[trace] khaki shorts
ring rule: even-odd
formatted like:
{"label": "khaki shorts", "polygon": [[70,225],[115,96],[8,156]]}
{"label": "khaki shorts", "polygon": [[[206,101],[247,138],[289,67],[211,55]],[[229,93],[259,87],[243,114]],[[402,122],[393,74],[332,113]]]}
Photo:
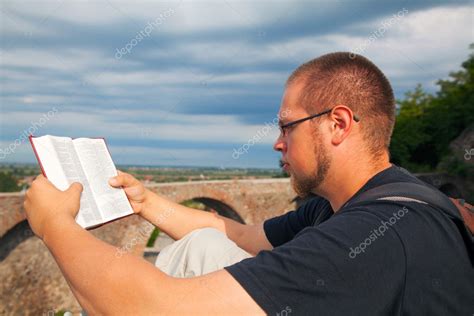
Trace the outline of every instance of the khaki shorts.
{"label": "khaki shorts", "polygon": [[161,250],[155,262],[155,266],[168,275],[175,277],[185,278],[197,276],[219,270],[240,261],[253,256],[240,248],[222,232],[214,228],[203,228],[192,231],[182,238],[167,246]]}

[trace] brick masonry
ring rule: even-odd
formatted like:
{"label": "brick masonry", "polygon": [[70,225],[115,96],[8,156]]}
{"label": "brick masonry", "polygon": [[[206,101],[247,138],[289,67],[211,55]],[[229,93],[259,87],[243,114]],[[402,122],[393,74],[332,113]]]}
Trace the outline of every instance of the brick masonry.
{"label": "brick masonry", "polygon": [[[22,206],[24,196],[20,193],[0,193],[0,238],[7,236],[8,232],[10,238],[13,231],[19,236],[14,236],[13,240],[24,240],[15,245],[0,262],[0,315],[50,315],[61,310],[68,310],[76,314],[81,310],[52,256],[42,242],[35,236],[31,237],[31,231],[12,229],[25,220],[25,214]],[[255,223],[274,216],[282,214],[295,207],[294,199],[296,195],[290,186],[289,179],[264,179],[262,180],[245,180],[211,181],[157,184],[148,186],[151,190],[178,202],[195,198],[210,198],[230,206],[246,223]],[[144,248],[153,226],[136,215],[133,215],[90,231],[95,236],[118,248],[128,249],[135,255],[142,257]],[[5,245],[0,245],[0,249],[5,249]]]}

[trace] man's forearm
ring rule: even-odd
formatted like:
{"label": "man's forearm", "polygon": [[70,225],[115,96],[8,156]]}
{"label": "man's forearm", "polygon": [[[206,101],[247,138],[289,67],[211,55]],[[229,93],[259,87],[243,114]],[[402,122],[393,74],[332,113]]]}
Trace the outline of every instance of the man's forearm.
{"label": "man's forearm", "polygon": [[[165,289],[172,289],[171,283],[173,279],[162,272],[146,261],[129,254],[116,258],[116,248],[96,238],[90,233],[79,226],[73,221],[58,223],[49,229],[48,233],[44,237],[44,242],[53,255],[67,281],[71,287],[73,292],[83,308],[92,314],[132,314],[138,310],[136,303],[146,309],[151,301],[155,302],[164,301],[167,305],[174,300]],[[157,285],[162,289],[157,292]],[[157,312],[155,309],[147,312]]]}
{"label": "man's forearm", "polygon": [[[222,231],[225,232],[225,226],[222,217],[213,213],[190,208],[171,201],[148,190],[147,195],[147,202],[140,215],[158,227],[167,234],[176,240],[181,238],[188,233],[198,228],[213,227]],[[236,225],[231,225],[236,227],[243,225],[234,221]]]}
{"label": "man's forearm", "polygon": [[218,229],[224,233],[241,248],[254,255],[263,249],[272,249],[271,245],[266,238],[261,224],[253,225],[246,225],[214,213],[193,209],[170,201],[150,191],[147,191],[147,202],[140,215],[158,227],[167,234],[176,240],[180,239],[193,230],[206,227],[212,227]]}
{"label": "man's forearm", "polygon": [[[175,278],[168,276],[143,259],[126,253],[121,256],[116,256],[116,248],[98,239],[78,225],[75,221],[80,205],[82,186],[77,183],[73,184],[65,191],[59,190],[44,177],[40,175],[34,181],[25,195],[24,207],[28,221],[35,235],[42,239],[51,252],[71,289],[83,308],[93,315],[123,315],[192,314],[198,311],[208,314],[227,315],[233,310],[241,314],[263,314],[262,310],[236,280],[225,269],[194,278]],[[131,202],[136,209],[141,209],[145,191],[137,192],[137,198]],[[225,300],[215,294],[223,290],[226,292]]]}

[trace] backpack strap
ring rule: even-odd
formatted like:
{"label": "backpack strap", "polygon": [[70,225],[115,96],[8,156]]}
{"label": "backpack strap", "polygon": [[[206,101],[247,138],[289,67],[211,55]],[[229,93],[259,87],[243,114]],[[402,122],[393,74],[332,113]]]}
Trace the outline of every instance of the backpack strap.
{"label": "backpack strap", "polygon": [[460,232],[467,247],[469,256],[474,266],[474,236],[466,226],[462,217],[457,208],[448,197],[434,187],[432,188],[427,185],[409,182],[396,182],[379,186],[361,193],[346,203],[342,208],[352,207],[364,203],[374,201],[398,203],[404,204],[413,203],[424,204],[432,206],[441,211],[452,220]]}
{"label": "backpack strap", "polygon": [[457,208],[445,195],[436,189],[421,184],[409,182],[396,182],[379,186],[361,193],[353,199],[348,202],[346,206],[354,205],[354,204],[365,201],[380,200],[386,200],[400,202],[414,202],[424,204],[428,204],[440,208],[451,217],[462,221],[462,217]]}

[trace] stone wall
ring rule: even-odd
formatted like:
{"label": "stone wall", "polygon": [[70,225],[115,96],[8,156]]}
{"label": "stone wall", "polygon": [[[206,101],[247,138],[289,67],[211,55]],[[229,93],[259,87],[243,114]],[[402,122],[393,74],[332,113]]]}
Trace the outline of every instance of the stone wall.
{"label": "stone wall", "polygon": [[[25,222],[25,216],[22,206],[24,196],[20,193],[0,193],[0,280],[0,315],[50,315],[61,310],[71,311],[75,314],[80,311],[80,307],[75,299],[51,254],[41,241],[32,234]],[[279,215],[293,208],[295,195],[290,186],[288,179],[270,179],[262,180],[213,181],[157,184],[148,187],[152,190],[176,202],[204,197],[224,203],[229,206],[247,223],[254,223],[269,217]],[[149,235],[154,227],[136,214],[92,230],[92,234],[112,245],[124,249],[130,249],[131,253],[141,257]]]}

